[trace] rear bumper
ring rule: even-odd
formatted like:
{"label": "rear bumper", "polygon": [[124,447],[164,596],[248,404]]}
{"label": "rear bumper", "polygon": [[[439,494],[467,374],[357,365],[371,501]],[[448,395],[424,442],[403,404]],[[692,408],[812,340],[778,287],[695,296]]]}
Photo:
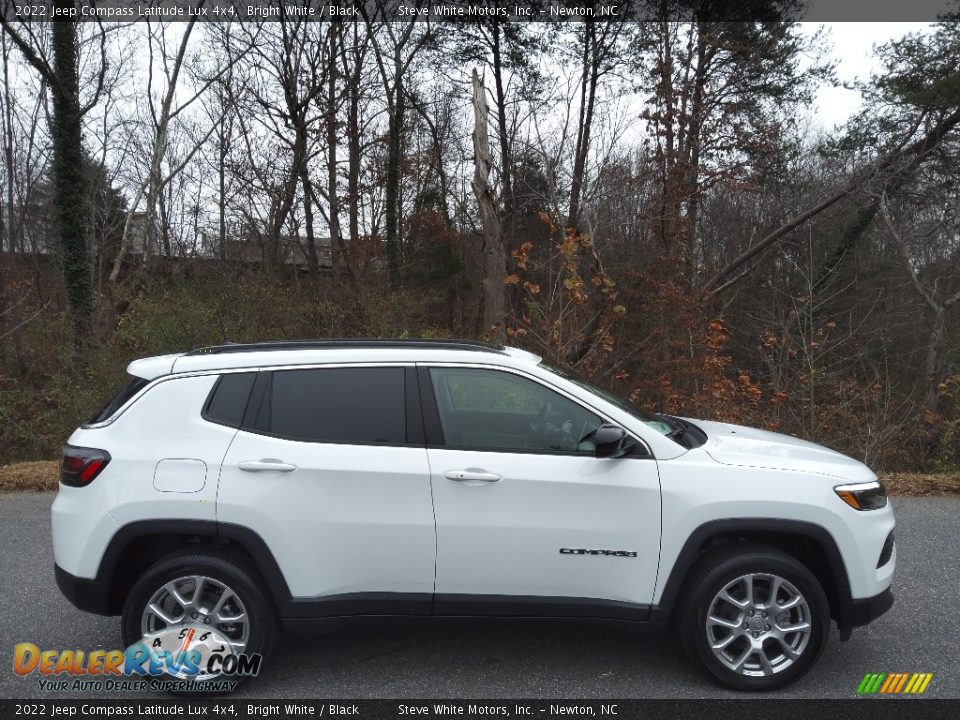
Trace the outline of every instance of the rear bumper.
{"label": "rear bumper", "polygon": [[63,595],[78,609],[88,612],[103,615],[111,615],[109,591],[107,584],[96,579],[77,578],[55,564],[54,570],[57,585]]}

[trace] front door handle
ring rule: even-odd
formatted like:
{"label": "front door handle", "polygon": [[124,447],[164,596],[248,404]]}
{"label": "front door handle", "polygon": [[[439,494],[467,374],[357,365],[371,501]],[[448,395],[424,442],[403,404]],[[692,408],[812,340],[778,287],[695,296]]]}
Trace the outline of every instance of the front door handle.
{"label": "front door handle", "polygon": [[478,470],[451,470],[444,473],[444,477],[450,480],[462,482],[478,482],[487,483],[496,482],[502,479],[500,475]]}
{"label": "front door handle", "polygon": [[296,465],[286,463],[279,461],[264,460],[260,461],[243,461],[237,464],[240,470],[248,472],[291,472],[297,469]]}

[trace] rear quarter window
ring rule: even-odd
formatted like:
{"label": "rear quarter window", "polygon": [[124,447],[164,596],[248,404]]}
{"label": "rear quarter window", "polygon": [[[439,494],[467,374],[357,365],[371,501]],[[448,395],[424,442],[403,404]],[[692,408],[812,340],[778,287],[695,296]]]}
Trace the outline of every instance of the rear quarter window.
{"label": "rear quarter window", "polygon": [[211,392],[203,412],[203,418],[211,422],[237,428],[241,426],[247,405],[256,376],[256,372],[227,374],[221,375]]}
{"label": "rear quarter window", "polygon": [[91,419],[87,421],[86,425],[91,425],[103,422],[109,419],[129,400],[148,384],[150,380],[134,376],[129,376],[127,384],[104,405]]}

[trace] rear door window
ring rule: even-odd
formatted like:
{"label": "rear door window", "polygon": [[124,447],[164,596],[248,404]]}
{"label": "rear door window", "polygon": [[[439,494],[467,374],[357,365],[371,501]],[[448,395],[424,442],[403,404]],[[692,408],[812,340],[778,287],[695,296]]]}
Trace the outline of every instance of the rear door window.
{"label": "rear door window", "polygon": [[333,368],[273,371],[254,423],[255,429],[273,435],[289,439],[325,443],[407,445],[404,367],[380,367],[376,368]]}

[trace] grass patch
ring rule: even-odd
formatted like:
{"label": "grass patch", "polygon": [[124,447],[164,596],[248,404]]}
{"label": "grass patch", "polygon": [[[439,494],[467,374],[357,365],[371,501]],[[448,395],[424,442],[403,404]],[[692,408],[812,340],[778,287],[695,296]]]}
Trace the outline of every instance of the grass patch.
{"label": "grass patch", "polygon": [[[931,474],[919,473],[890,473],[879,475],[890,495],[915,497],[960,495],[960,472]],[[59,464],[58,460],[45,460],[7,464],[0,467],[0,492],[33,491],[54,491],[58,488]]]}
{"label": "grass patch", "polygon": [[21,491],[53,491],[57,489],[59,480],[59,460],[42,460],[16,463],[0,466],[0,491],[10,492]]}
{"label": "grass patch", "polygon": [[960,495],[960,472],[952,473],[933,473],[929,474],[917,473],[894,473],[884,474],[880,476],[887,489],[888,494],[895,496],[911,496],[915,497]]}

